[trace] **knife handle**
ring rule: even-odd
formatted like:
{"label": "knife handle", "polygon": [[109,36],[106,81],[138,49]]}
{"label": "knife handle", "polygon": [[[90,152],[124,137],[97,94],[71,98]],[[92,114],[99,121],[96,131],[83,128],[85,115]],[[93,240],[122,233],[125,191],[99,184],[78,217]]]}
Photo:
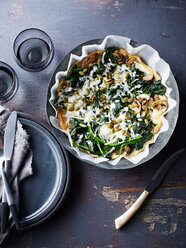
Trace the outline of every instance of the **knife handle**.
{"label": "knife handle", "polygon": [[4,233],[6,232],[6,230],[9,214],[9,207],[7,202],[2,202],[1,209],[1,232]]}
{"label": "knife handle", "polygon": [[11,211],[14,222],[17,230],[19,229],[19,221],[17,209],[15,204],[8,206],[10,207],[10,211]]}
{"label": "knife handle", "polygon": [[5,172],[7,173],[10,168],[9,169],[11,162],[10,160],[5,160],[4,163]]}
{"label": "knife handle", "polygon": [[120,228],[130,220],[130,219],[137,211],[141,206],[149,194],[150,193],[146,191],[145,189],[142,193],[132,206],[122,215],[116,219],[115,220],[115,225],[116,229],[119,229]]}
{"label": "knife handle", "polygon": [[[9,206],[8,206],[6,197],[4,189],[4,185],[3,184],[2,191],[2,200],[1,215],[1,232],[4,233],[6,232],[7,222],[8,224],[9,212]],[[10,160],[5,160],[4,163],[6,174],[9,169],[10,165]]]}

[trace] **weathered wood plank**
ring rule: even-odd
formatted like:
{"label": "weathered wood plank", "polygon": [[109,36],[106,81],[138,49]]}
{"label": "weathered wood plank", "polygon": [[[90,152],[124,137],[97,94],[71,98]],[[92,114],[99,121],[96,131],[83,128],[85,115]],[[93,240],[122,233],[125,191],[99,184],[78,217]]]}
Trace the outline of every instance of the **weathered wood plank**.
{"label": "weathered wood plank", "polygon": [[[170,65],[178,83],[181,98],[180,109],[180,115],[176,129],[168,145],[152,160],[134,169],[122,171],[104,170],[97,168],[80,161],[72,156],[70,158],[72,165],[72,185],[67,199],[53,217],[40,226],[16,234],[14,229],[2,247],[37,248],[50,248],[71,247],[80,248],[84,247],[97,248],[133,247],[166,248],[183,248],[186,242],[185,232],[186,176],[186,169],[185,165],[186,155],[182,156],[169,173],[160,187],[150,196],[137,214],[120,230],[115,230],[114,219],[125,211],[139,195],[162,162],[177,149],[185,146],[186,128],[186,117],[185,113],[186,99],[186,65],[185,61],[186,53],[185,47],[186,41],[186,1],[167,1],[123,0],[82,0],[72,1],[68,0],[36,1],[6,0],[8,1],[0,1],[0,30],[1,60],[9,64],[16,70],[19,80],[19,89],[14,98],[4,105],[11,109],[26,112],[47,120],[46,111],[46,98],[48,84],[53,71],[64,56],[77,45],[91,39],[104,37],[108,34],[114,34],[126,36],[143,43],[147,43],[159,51],[161,57],[165,59]],[[22,30],[29,27],[37,27],[46,31],[52,38],[55,48],[55,56],[50,66],[41,72],[31,73],[20,68],[13,59],[12,45],[15,37]]]}

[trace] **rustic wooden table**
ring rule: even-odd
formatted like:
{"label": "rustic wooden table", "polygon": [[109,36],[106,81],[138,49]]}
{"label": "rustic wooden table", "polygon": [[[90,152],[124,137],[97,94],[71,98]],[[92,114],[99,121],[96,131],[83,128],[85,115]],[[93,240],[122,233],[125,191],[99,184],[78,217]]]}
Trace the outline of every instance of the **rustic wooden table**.
{"label": "rustic wooden table", "polygon": [[[178,248],[186,246],[185,226],[186,216],[185,208],[186,204],[186,155],[182,156],[161,185],[146,202],[141,209],[129,223],[121,230],[115,230],[114,219],[124,212],[140,194],[153,174],[164,160],[176,150],[185,146],[186,128],[186,117],[185,113],[186,99],[186,51],[185,47],[186,41],[186,2],[169,0],[165,1],[109,0],[51,0],[39,1],[8,0],[0,2],[0,60],[9,64],[16,70],[19,80],[19,88],[15,97],[4,105],[13,110],[21,111],[32,114],[47,121],[46,104],[47,89],[51,75],[59,62],[71,49],[87,40],[104,37],[109,34],[115,34],[129,37],[142,43],[147,43],[159,51],[161,57],[169,63],[177,81],[181,97],[179,118],[177,126],[171,140],[159,154],[149,162],[130,170],[104,170],[82,162],[70,155],[70,159],[72,167],[72,184],[66,201],[53,216],[43,224],[32,229],[21,232],[12,231],[2,246],[10,248],[47,248],[70,247],[110,248],[121,247],[133,248],[140,247],[149,247]],[[46,31],[52,38],[55,48],[55,56],[49,67],[40,72],[28,72],[20,68],[13,59],[12,43],[18,32],[30,27],[36,27]]]}

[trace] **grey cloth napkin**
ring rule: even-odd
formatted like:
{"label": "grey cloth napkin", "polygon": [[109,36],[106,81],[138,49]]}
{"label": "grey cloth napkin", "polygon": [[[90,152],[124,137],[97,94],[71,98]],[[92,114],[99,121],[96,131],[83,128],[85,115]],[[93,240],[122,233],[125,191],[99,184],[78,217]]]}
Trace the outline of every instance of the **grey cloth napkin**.
{"label": "grey cloth napkin", "polygon": [[[16,132],[14,149],[11,166],[9,170],[8,179],[13,182],[11,186],[13,195],[14,195],[14,199],[18,209],[19,207],[19,182],[29,176],[33,174],[32,171],[32,152],[29,147],[28,137],[29,139],[29,137],[25,130],[23,129],[22,125],[18,119],[17,124],[17,128]],[[4,107],[0,105],[0,155],[2,155],[3,155],[3,149],[4,131],[6,126],[7,120],[10,114],[10,111]],[[10,231],[14,224],[12,219],[10,215],[6,233],[0,233],[0,244],[1,244]],[[0,176],[0,198],[2,198],[2,180]],[[0,166],[2,166],[3,159],[2,156],[0,156]],[[1,204],[0,206],[0,216],[1,214]]]}

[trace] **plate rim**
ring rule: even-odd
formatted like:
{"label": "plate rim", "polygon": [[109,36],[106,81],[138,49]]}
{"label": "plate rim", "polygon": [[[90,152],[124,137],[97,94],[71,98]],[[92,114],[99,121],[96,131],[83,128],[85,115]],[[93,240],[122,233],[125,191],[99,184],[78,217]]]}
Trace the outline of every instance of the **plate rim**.
{"label": "plate rim", "polygon": [[20,230],[24,230],[29,229],[35,226],[37,226],[41,224],[47,220],[52,216],[54,215],[54,214],[60,206],[62,202],[66,199],[69,189],[70,184],[71,172],[70,161],[69,156],[67,152],[63,146],[60,143],[56,137],[51,130],[49,125],[43,120],[37,117],[27,113],[21,112],[17,112],[18,114],[18,119],[21,118],[32,121],[44,128],[54,139],[56,141],[64,156],[64,159],[66,163],[66,176],[64,185],[63,189],[61,193],[56,201],[55,205],[51,208],[49,212],[48,212],[39,219],[37,220],[33,223],[27,224],[20,227]]}
{"label": "plate rim", "polygon": [[[157,155],[166,146],[170,139],[171,138],[176,126],[178,119],[179,111],[180,99],[178,86],[170,67],[170,74],[168,80],[175,84],[175,89],[171,91],[171,96],[172,92],[174,92],[177,103],[174,109],[175,113],[176,113],[174,123],[171,128],[171,133],[166,141],[160,150],[159,150],[152,155],[152,154],[142,159],[139,163],[135,164],[134,164],[129,161],[129,165],[124,165],[123,167],[113,166],[107,163],[108,162],[95,163],[89,160],[86,160],[79,157],[78,154],[68,147],[64,146],[70,153],[80,160],[97,167],[104,169],[115,169],[119,170],[127,169],[131,169],[138,166],[143,164],[149,161]],[[59,136],[57,135],[60,131],[53,126],[50,121],[50,115],[55,112],[51,105],[49,101],[50,97],[51,89],[55,82],[55,76],[66,59],[68,62],[71,54],[75,54],[79,53],[82,54],[82,47],[86,45],[97,44],[101,44],[101,43],[104,39],[105,38],[101,38],[99,39],[93,39],[82,43],[78,45],[65,55],[58,64],[55,69],[50,79],[48,87],[47,96],[46,109],[48,120],[50,127],[54,133],[54,134],[61,144],[61,140],[57,137]],[[131,46],[137,47],[143,45],[137,41],[131,39],[130,42]],[[67,63],[66,67],[63,71],[67,69],[68,63]],[[149,147],[149,154],[151,149],[153,149]]]}

